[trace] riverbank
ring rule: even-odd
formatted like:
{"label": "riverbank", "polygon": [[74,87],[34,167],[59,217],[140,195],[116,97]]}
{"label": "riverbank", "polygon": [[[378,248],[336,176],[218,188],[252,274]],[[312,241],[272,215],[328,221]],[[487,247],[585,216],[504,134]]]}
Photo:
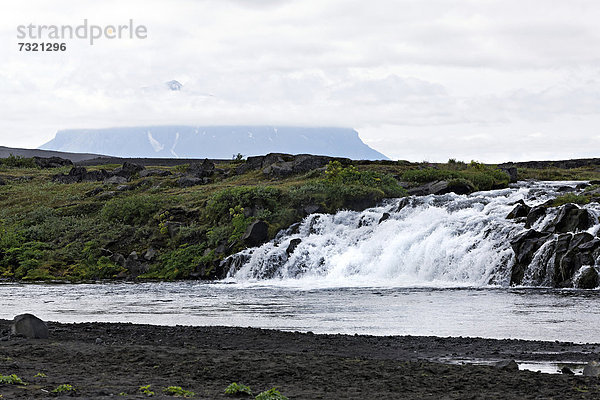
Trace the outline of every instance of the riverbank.
{"label": "riverbank", "polygon": [[[538,399],[596,398],[600,393],[600,383],[597,378],[514,370],[482,365],[443,364],[439,361],[467,359],[492,362],[513,360],[545,362],[574,359],[582,361],[596,360],[600,346],[554,342],[402,336],[389,337],[335,335],[319,335],[247,328],[215,327],[162,326],[100,323],[62,324],[49,322],[50,339],[32,340],[21,338],[0,341],[0,375],[16,374],[29,385],[0,385],[0,394],[7,398],[46,398],[58,385],[71,384],[76,390],[74,394],[83,398],[101,398],[124,395],[128,398],[145,398],[138,388],[149,385],[156,398],[170,398],[162,393],[163,387],[178,386],[195,393],[194,398],[205,399],[228,398],[223,391],[232,381],[249,385],[256,394],[275,386],[290,399],[420,399],[427,398],[468,399]],[[8,331],[10,321],[0,320],[0,331]]]}

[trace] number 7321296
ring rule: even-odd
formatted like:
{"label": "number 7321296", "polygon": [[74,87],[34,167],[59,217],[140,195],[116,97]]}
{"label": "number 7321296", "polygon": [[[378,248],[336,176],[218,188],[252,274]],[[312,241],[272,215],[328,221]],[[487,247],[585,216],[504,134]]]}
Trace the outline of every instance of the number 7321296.
{"label": "number 7321296", "polygon": [[39,43],[35,42],[31,43],[27,42],[18,43],[19,51],[34,52],[40,51],[44,52],[61,51],[66,51],[66,43],[57,43],[43,42]]}

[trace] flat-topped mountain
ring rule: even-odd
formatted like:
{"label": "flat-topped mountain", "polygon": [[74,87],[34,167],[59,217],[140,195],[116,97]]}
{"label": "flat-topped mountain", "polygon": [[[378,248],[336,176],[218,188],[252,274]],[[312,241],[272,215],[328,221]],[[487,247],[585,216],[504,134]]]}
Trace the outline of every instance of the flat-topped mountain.
{"label": "flat-topped mountain", "polygon": [[294,154],[305,153],[357,159],[380,160],[389,158],[362,142],[356,130],[345,128],[336,128],[253,126],[147,126],[143,127],[124,127],[100,129],[75,129],[58,131],[53,140],[41,146],[40,149],[73,152],[96,153],[120,157],[194,158],[222,158],[229,159],[234,155],[239,153],[245,156],[259,155],[275,152]]}

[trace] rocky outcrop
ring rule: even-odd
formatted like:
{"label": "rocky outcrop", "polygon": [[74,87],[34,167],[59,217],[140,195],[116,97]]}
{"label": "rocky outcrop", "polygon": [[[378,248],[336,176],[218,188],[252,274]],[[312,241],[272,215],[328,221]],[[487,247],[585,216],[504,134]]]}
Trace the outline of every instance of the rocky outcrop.
{"label": "rocky outcrop", "polygon": [[[515,255],[515,259],[511,275],[511,284],[518,285],[523,283],[537,285],[549,285],[555,287],[577,287],[588,288],[598,286],[597,272],[594,268],[582,270],[587,266],[594,267],[600,260],[600,239],[585,231],[596,223],[595,218],[589,211],[570,203],[562,206],[557,210],[556,215],[551,221],[540,224],[539,221],[551,212],[549,208],[542,206],[535,207],[526,212],[528,207],[524,202],[519,202],[507,217],[526,219],[526,229],[536,224],[541,225],[538,230],[530,229],[515,237],[511,242],[511,246]],[[527,274],[527,282],[522,281]]]}
{"label": "rocky outcrop", "polygon": [[294,155],[279,153],[271,153],[264,156],[260,156],[248,157],[245,163],[237,167],[236,174],[242,174],[248,171],[253,170],[262,169],[263,174],[273,178],[284,178],[296,174],[305,173],[317,169],[325,167],[330,162],[335,160],[339,161],[343,164],[350,164],[350,159],[325,156],[312,155],[306,154]]}
{"label": "rocky outcrop", "polygon": [[71,160],[58,157],[44,157],[34,156],[33,158],[35,163],[39,168],[46,169],[53,168],[57,168],[65,166],[71,166],[74,164]]}
{"label": "rocky outcrop", "polygon": [[200,163],[195,163],[191,164],[187,170],[186,175],[190,177],[203,178],[209,177],[213,175],[215,171],[215,165],[211,160],[205,159]]}
{"label": "rocky outcrop", "polygon": [[68,174],[56,174],[51,179],[55,182],[67,184],[83,182],[90,182],[103,181],[110,184],[121,184],[130,180],[137,174],[145,169],[143,166],[127,162],[125,162],[121,167],[109,172],[103,169],[91,171],[89,171],[84,167],[80,166],[76,166],[71,169]]}
{"label": "rocky outcrop", "polygon": [[574,204],[569,203],[562,206],[559,213],[547,229],[549,231],[560,233],[580,231],[588,229],[593,225],[593,221],[592,217],[587,210],[581,208]]}
{"label": "rocky outcrop", "polygon": [[140,165],[128,162],[124,162],[122,166],[112,171],[112,176],[117,176],[126,178],[128,181],[132,179],[135,174],[139,174],[141,171],[145,170],[145,167]]}
{"label": "rocky outcrop", "polygon": [[111,176],[107,171],[103,169],[99,170],[92,171],[88,171],[85,167],[75,166],[70,170],[68,174],[58,174],[53,176],[52,179],[55,182],[67,184],[83,182],[88,182],[103,181]]}
{"label": "rocky outcrop", "polygon": [[411,188],[407,190],[407,194],[416,196],[435,195],[440,195],[450,193],[461,194],[468,194],[473,192],[476,190],[470,182],[463,180],[453,180],[451,181],[441,180],[430,182],[415,188]]}

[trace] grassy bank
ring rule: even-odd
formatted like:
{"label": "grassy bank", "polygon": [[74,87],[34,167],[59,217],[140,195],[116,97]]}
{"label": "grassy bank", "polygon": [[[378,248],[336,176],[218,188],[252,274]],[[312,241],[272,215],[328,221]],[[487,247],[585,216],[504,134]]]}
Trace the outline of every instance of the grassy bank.
{"label": "grassy bank", "polygon": [[[178,180],[187,173],[188,165],[154,168],[172,174],[167,176],[156,175],[141,177],[137,174],[125,184],[110,184],[101,182],[59,183],[52,181],[53,174],[70,172],[71,166],[39,170],[31,160],[10,158],[0,162],[0,205],[0,278],[29,281],[57,279],[77,281],[136,277],[140,279],[216,279],[224,273],[219,267],[221,260],[251,244],[242,237],[254,221],[264,221],[268,227],[268,238],[312,212],[333,212],[343,209],[361,210],[374,205],[386,198],[406,196],[405,188],[437,180],[466,183],[475,191],[507,186],[509,177],[494,166],[452,161],[446,164],[394,162],[330,162],[326,167],[280,178],[267,175],[259,168],[240,173],[235,171],[244,161],[223,162],[217,165],[218,172],[201,185],[181,187]],[[118,168],[119,164],[88,167],[89,171]]]}

